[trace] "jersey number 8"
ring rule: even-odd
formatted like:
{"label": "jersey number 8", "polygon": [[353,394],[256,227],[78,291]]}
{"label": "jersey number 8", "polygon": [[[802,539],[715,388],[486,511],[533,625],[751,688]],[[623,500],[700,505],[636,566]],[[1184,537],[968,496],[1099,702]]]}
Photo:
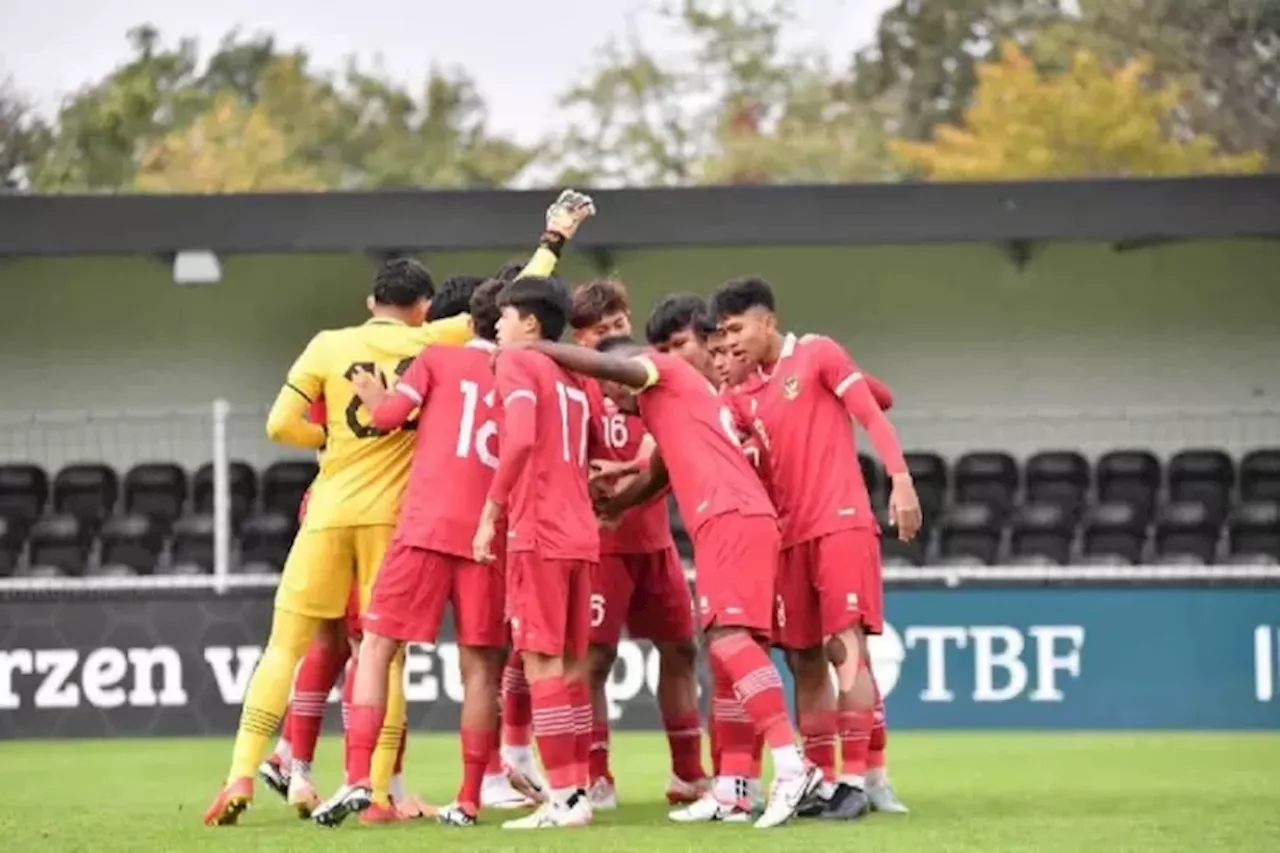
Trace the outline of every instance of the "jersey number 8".
{"label": "jersey number 8", "polygon": [[[361,362],[350,364],[343,375],[347,381],[351,381],[358,372],[368,373],[377,378],[384,388],[393,387],[395,380],[405,373],[414,360],[413,358],[405,358],[396,365],[392,374],[392,380],[389,384],[387,378],[374,362]],[[388,434],[371,425],[360,422],[359,413],[362,403],[359,397],[353,394],[345,410],[345,422],[356,439],[376,438]],[[416,416],[406,423],[401,429],[412,430],[417,428]]]}

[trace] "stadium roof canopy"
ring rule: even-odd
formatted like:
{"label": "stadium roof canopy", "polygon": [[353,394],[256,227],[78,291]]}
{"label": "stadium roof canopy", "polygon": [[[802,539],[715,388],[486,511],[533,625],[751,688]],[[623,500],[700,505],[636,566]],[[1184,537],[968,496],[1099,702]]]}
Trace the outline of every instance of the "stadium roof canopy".
{"label": "stadium roof canopy", "polygon": [[[1123,248],[1194,239],[1280,236],[1280,175],[1175,179],[985,183],[907,183],[816,186],[614,190],[594,192],[600,214],[578,241],[578,248],[599,251],[678,246],[827,245],[926,243],[1002,243],[1015,248],[1045,241],[1107,242]],[[426,191],[192,196],[126,195],[0,195],[0,255],[166,254],[185,249],[208,249],[220,253],[436,251],[525,247],[552,193],[545,191]]]}

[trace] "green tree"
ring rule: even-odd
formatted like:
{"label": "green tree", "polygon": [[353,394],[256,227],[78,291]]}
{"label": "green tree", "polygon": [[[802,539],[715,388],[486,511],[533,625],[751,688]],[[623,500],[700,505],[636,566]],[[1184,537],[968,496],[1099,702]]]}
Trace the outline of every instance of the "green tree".
{"label": "green tree", "polygon": [[51,133],[47,126],[35,113],[29,100],[18,91],[11,80],[0,80],[0,192],[22,188],[28,183],[31,173],[47,151],[51,142]]}
{"label": "green tree", "polygon": [[605,45],[589,78],[564,94],[566,129],[550,145],[551,160],[562,168],[562,180],[603,184],[676,185],[705,182],[722,183],[825,182],[887,177],[893,174],[878,121],[879,103],[859,96],[844,73],[834,70],[814,50],[788,50],[784,38],[792,21],[791,4],[782,0],[743,2],[684,1],[662,12],[662,21],[687,48],[673,55],[662,55],[633,33]]}
{"label": "green tree", "polygon": [[1183,95],[1176,83],[1153,84],[1150,79],[1152,63],[1148,58],[1135,59],[1113,69],[1087,51],[1078,51],[1067,71],[1059,74],[1042,74],[1030,57],[1010,41],[1003,46],[999,61],[978,65],[979,84],[970,107],[964,111],[963,126],[937,124],[931,142],[899,141],[890,145],[896,157],[928,178],[946,180],[1021,179],[1055,177],[1157,176],[1260,171],[1266,160],[1262,153],[1224,154],[1213,137],[1176,135],[1170,132]]}

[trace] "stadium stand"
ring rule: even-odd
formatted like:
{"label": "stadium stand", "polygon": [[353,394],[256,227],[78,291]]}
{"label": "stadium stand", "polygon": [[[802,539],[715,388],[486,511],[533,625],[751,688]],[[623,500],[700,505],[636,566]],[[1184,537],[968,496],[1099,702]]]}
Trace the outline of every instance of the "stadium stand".
{"label": "stadium stand", "polygon": [[[916,543],[898,543],[884,519],[888,485],[881,466],[869,455],[860,458],[885,534],[882,547],[885,566],[964,565],[1140,565],[1280,564],[1280,447],[1254,449],[1236,460],[1220,449],[1192,448],[1171,454],[1166,465],[1151,451],[1130,448],[1101,454],[1093,464],[1077,451],[1055,450],[1032,453],[1021,466],[1008,452],[984,451],[959,455],[952,467],[942,455],[926,451],[906,454],[924,510],[924,532]],[[210,573],[214,562],[213,469],[207,463],[191,474],[175,463],[153,461],[137,464],[121,477],[102,463],[76,462],[53,473],[26,462],[0,465],[0,577],[131,576]],[[229,463],[233,523],[232,569],[242,573],[278,572],[295,533],[298,501],[318,469],[313,461],[292,459],[270,463],[260,473],[246,462]],[[672,506],[676,548],[691,559],[691,542]]]}

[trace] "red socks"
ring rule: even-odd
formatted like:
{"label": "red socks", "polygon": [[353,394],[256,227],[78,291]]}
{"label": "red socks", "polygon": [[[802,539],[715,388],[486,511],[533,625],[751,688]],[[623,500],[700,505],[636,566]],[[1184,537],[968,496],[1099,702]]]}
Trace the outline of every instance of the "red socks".
{"label": "red socks", "polygon": [[347,731],[346,784],[367,783],[369,779],[372,757],[375,750],[386,712],[386,706],[353,705],[350,711],[349,726]]}
{"label": "red socks", "polygon": [[350,656],[350,648],[344,643],[336,647],[316,640],[310,646],[295,677],[294,694],[289,709],[289,726],[291,750],[294,759],[310,763],[314,760],[314,754],[322,723],[327,699]]}
{"label": "red socks", "polygon": [[495,736],[484,772],[484,776],[497,776],[503,774],[500,746],[501,742],[500,736]]}
{"label": "red socks", "polygon": [[456,798],[459,805],[468,810],[473,815],[479,812],[482,785],[489,761],[497,752],[500,734],[495,730],[490,731],[462,728],[461,735],[463,778]]}
{"label": "red socks", "polygon": [[502,704],[501,713],[503,729],[502,742],[509,746],[528,747],[531,742],[532,710],[530,700],[530,686],[525,675],[522,662],[517,652],[512,652],[503,671],[502,682]]}
{"label": "red socks", "polygon": [[805,758],[822,770],[825,781],[832,782],[836,780],[837,738],[837,714],[828,710],[801,714],[799,724]]}
{"label": "red socks", "polygon": [[610,729],[607,719],[597,717],[593,714],[590,736],[588,759],[588,775],[590,782],[603,777],[613,782],[609,761],[609,749]]}
{"label": "red socks", "polygon": [[887,731],[884,701],[876,684],[876,702],[873,713],[873,726],[870,734],[868,764],[870,769],[883,769],[886,764]]}
{"label": "red socks", "polygon": [[782,683],[777,671],[767,654],[754,640],[745,634],[738,633],[712,640],[709,649],[709,656],[716,676],[732,683],[734,692],[752,723],[756,732],[762,734],[766,743],[773,749],[795,745],[795,731],[788,717]]}
{"label": "red socks", "polygon": [[705,772],[701,763],[702,737],[699,714],[695,710],[672,713],[663,712],[662,719],[668,742],[672,761],[672,772],[676,778],[690,782],[705,778]]}
{"label": "red socks", "polygon": [[722,736],[720,723],[717,713],[716,703],[713,698],[708,720],[708,733],[709,747],[712,764],[712,777],[719,777],[721,773]]}
{"label": "red socks", "polygon": [[568,687],[562,676],[533,682],[529,686],[532,709],[532,728],[548,783],[553,790],[566,791],[579,787],[581,767],[578,763],[579,737],[578,714]]}
{"label": "red socks", "polygon": [[865,777],[869,766],[869,752],[871,732],[874,725],[874,712],[870,710],[841,710],[838,715],[839,735],[841,742],[842,776]]}
{"label": "red socks", "polygon": [[717,668],[713,666],[713,682],[714,692],[712,716],[717,733],[715,737],[718,751],[716,776],[737,777],[747,777],[751,769],[751,748],[756,738],[755,726],[735,694],[733,682]]}
{"label": "red socks", "polygon": [[573,708],[576,737],[574,760],[577,783],[575,787],[586,788],[590,785],[589,770],[590,755],[592,748],[594,729],[594,715],[588,683],[584,679],[566,683],[566,690]]}

